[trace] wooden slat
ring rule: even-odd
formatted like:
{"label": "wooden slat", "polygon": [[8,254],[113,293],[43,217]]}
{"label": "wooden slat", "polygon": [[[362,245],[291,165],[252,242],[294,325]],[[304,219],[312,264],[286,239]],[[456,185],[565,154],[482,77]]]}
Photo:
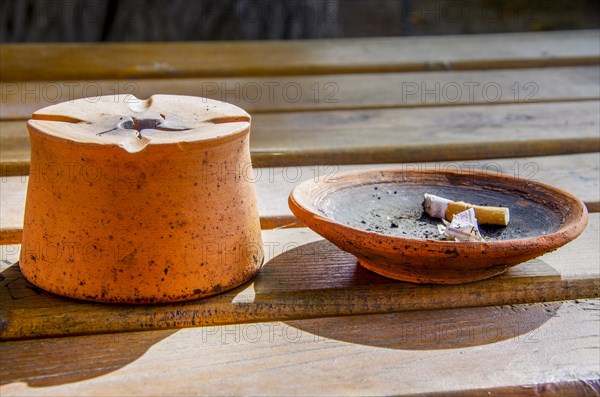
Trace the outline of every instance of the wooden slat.
{"label": "wooden slat", "polygon": [[[400,168],[411,170],[431,168],[441,170],[457,169],[466,171],[478,168],[490,172],[500,172],[510,175],[551,184],[574,194],[584,202],[590,212],[600,212],[600,153],[596,153],[504,159],[491,159],[467,161],[394,164],[344,165],[265,168],[255,169],[256,187],[261,218],[266,225],[274,228],[299,225],[288,207],[287,198],[292,189],[302,181],[317,178],[335,178],[336,174],[346,171],[377,168]],[[5,225],[10,229],[20,229],[22,225],[22,209],[12,215],[6,214],[5,219],[13,223]],[[11,191],[23,191],[22,177],[8,177]],[[24,201],[25,194],[21,193],[18,197],[5,199]],[[21,240],[13,240],[8,243],[18,242]],[[0,227],[0,240],[2,236]]]}
{"label": "wooden slat", "polygon": [[26,197],[26,177],[9,177],[0,181],[0,244],[13,244],[21,242],[23,220],[24,216],[24,205]]}
{"label": "wooden slat", "polygon": [[[600,150],[598,101],[580,102],[422,108],[259,114],[254,117],[251,135],[252,162],[258,167],[322,164],[344,164],[466,160],[499,157],[519,157],[594,152]],[[24,121],[0,122],[0,159],[3,176],[27,174],[29,159],[29,139]]]}
{"label": "wooden slat", "polygon": [[421,285],[399,282],[381,277],[358,266],[353,256],[338,249],[309,230],[303,228],[282,230],[264,231],[266,264],[252,281],[238,288],[210,298],[183,303],[149,306],[116,305],[87,303],[59,297],[42,291],[25,281],[16,265],[8,265],[18,260],[18,246],[2,246],[2,261],[6,268],[1,274],[0,302],[2,302],[0,317],[0,339],[12,339],[67,335],[225,324],[259,321],[285,320],[329,316],[510,304],[596,297],[600,296],[600,214],[592,214],[589,226],[581,237],[561,249],[511,269],[501,276],[475,283],[445,286]]}
{"label": "wooden slat", "polygon": [[56,82],[0,82],[0,95],[2,99],[0,119],[28,119],[34,111],[52,104],[87,96],[129,94],[144,99],[156,93],[201,96],[233,103],[254,114],[269,112],[403,107],[478,104],[487,104],[589,100],[598,99],[600,95],[600,69],[596,66],[578,67],[481,71],[459,71],[416,73],[359,74],[313,76],[280,76],[210,79],[187,78],[175,79],[112,80]]}
{"label": "wooden slat", "polygon": [[[567,380],[557,380],[521,385],[504,386],[489,388],[478,388],[466,390],[459,390],[451,392],[443,392],[427,393],[427,397],[453,397],[457,396],[464,397],[497,396],[502,396],[504,397],[513,396],[517,397],[526,395],[576,397],[589,395],[596,396],[600,393],[600,380],[596,378],[589,379]],[[421,393],[420,397],[424,397]]]}
{"label": "wooden slat", "polygon": [[[432,168],[441,170],[450,169],[459,169],[463,170],[480,169],[490,172],[500,172],[510,175],[552,184],[574,194],[584,202],[590,212],[600,212],[600,153],[505,159],[492,159],[464,162],[445,162],[427,163],[352,165],[344,166],[321,166],[262,168],[254,169],[254,180],[256,185],[262,228],[267,229],[296,226],[300,225],[289,209],[287,202],[288,195],[294,187],[302,181],[315,178],[333,178],[337,174],[344,171],[386,167],[392,167],[408,169],[419,169]],[[0,244],[11,244],[20,243],[23,223],[24,207],[28,177],[24,176],[7,177],[0,181]]]}
{"label": "wooden slat", "polygon": [[168,331],[159,331],[7,342],[0,344],[4,364],[0,391],[3,396],[137,395],[398,395],[428,393],[462,395],[545,395],[560,391],[560,395],[596,395],[599,388],[600,367],[599,300],[419,312],[235,325]]}
{"label": "wooden slat", "polygon": [[260,114],[255,117],[252,137],[253,159],[257,164],[287,165],[292,164],[334,164],[464,160],[483,158],[533,156],[600,151],[598,101],[584,102],[455,107],[317,112],[274,114]]}
{"label": "wooden slat", "polygon": [[582,31],[537,33],[518,33],[427,37],[281,41],[177,43],[53,44],[4,45],[0,47],[0,80],[5,81],[111,79],[219,76],[251,76],[435,70],[458,70],[598,64],[599,51],[597,38],[598,31]]}

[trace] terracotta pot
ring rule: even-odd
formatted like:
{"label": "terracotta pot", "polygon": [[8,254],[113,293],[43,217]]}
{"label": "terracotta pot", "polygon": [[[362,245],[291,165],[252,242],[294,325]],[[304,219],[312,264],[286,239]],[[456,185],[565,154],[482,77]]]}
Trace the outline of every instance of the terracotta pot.
{"label": "terracotta pot", "polygon": [[124,95],[82,99],[51,106],[35,112],[28,124],[31,141],[31,169],[27,195],[20,266],[25,277],[34,284],[48,291],[65,296],[93,301],[135,303],[170,302],[200,298],[227,290],[244,283],[258,271],[263,261],[260,227],[249,149],[250,115],[233,105],[197,97],[156,95],[144,101]]}

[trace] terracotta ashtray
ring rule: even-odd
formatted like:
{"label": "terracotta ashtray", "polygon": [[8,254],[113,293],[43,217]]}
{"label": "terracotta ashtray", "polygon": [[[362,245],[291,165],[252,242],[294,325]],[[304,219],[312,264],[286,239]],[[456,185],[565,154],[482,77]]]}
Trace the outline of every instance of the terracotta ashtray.
{"label": "terracotta ashtray", "polygon": [[40,288],[64,296],[102,302],[144,303],[181,301],[213,295],[244,283],[258,271],[263,261],[260,227],[249,149],[250,116],[236,106],[203,98],[182,96],[156,95],[144,101],[128,95],[80,99],[48,107],[35,112],[28,124],[31,141],[31,170],[27,194],[20,265],[25,277]]}
{"label": "terracotta ashtray", "polygon": [[[476,172],[409,171],[398,169],[381,169],[338,174],[332,179],[306,181],[295,188],[288,199],[292,211],[303,223],[342,249],[355,255],[362,266],[381,275],[394,279],[418,283],[455,284],[485,279],[504,272],[507,268],[561,247],[581,234],[587,223],[587,211],[585,205],[571,194],[542,183],[492,173]],[[481,242],[441,240],[437,226],[442,221],[426,216],[423,211],[423,199],[425,192],[478,205],[506,207],[510,208],[510,223],[506,226],[479,225],[485,241]]]}

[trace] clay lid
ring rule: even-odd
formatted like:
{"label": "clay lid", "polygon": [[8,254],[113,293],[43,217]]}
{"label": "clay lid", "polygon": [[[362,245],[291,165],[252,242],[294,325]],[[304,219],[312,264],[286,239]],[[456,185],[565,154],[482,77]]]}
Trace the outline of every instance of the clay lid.
{"label": "clay lid", "polygon": [[116,145],[131,153],[141,151],[149,145],[178,144],[184,142],[203,142],[235,135],[247,131],[250,126],[250,116],[243,110],[231,104],[200,97],[172,95],[154,95],[145,100],[136,98],[132,95],[108,95],[106,96],[85,98],[61,103],[43,108],[33,113],[29,126],[41,133],[58,138],[85,144],[108,145]]}

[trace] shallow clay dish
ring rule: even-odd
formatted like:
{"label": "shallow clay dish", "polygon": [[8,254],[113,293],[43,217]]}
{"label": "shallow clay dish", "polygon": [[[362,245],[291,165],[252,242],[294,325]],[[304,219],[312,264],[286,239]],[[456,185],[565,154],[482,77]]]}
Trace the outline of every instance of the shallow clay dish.
{"label": "shallow clay dish", "polygon": [[[567,192],[542,183],[502,175],[479,172],[408,171],[399,169],[384,169],[342,173],[326,180],[303,182],[292,191],[289,200],[290,209],[303,223],[342,249],[355,255],[362,266],[381,275],[394,279],[418,283],[455,284],[485,279],[504,272],[507,268],[561,247],[581,234],[587,224],[587,210],[582,202]],[[423,194],[427,192],[458,201],[463,201],[478,205],[507,206],[510,210],[510,224],[506,227],[480,226],[485,242],[457,242],[440,240],[437,225],[442,221],[424,216],[422,206]]]}

